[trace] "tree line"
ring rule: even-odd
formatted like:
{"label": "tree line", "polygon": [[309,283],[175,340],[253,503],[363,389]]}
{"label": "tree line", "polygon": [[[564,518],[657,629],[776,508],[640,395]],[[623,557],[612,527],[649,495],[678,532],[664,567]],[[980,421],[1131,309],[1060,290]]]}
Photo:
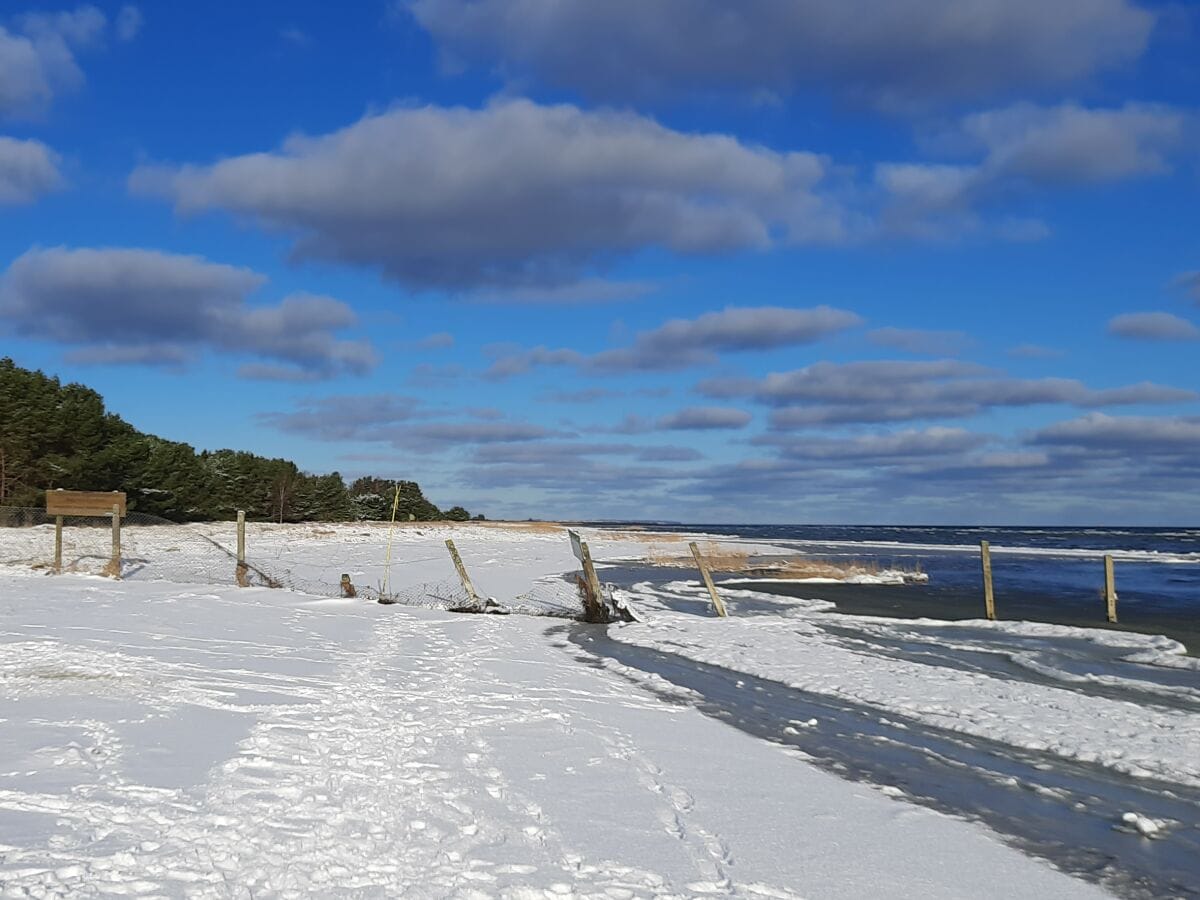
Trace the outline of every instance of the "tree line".
{"label": "tree line", "polygon": [[227,449],[196,452],[190,445],[143,433],[106,409],[102,397],[92,389],[17,366],[10,358],[0,358],[0,506],[43,506],[45,489],[125,491],[129,509],[179,522],[230,519],[242,508],[249,518],[282,522],[390,519],[395,503],[397,520],[467,520],[471,516],[461,505],[442,511],[424,496],[417,482],[363,477],[348,485],[338,472],[321,475],[302,472],[293,461]]}

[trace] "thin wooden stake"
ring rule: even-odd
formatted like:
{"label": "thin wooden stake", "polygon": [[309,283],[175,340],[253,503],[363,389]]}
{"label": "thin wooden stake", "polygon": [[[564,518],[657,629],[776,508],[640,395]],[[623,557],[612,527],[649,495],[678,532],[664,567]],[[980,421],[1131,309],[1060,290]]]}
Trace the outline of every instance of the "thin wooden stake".
{"label": "thin wooden stake", "polygon": [[452,539],[447,539],[446,544],[458,573],[463,586],[473,604],[477,606],[481,606],[480,599],[467,572],[459,554]]}
{"label": "thin wooden stake", "polygon": [[980,541],[984,587],[986,619],[995,621],[996,617],[989,541]]}
{"label": "thin wooden stake", "polygon": [[587,543],[580,541],[580,552],[585,578],[585,621],[596,623],[607,623],[609,619],[608,613],[603,601],[602,589],[593,563]]}
{"label": "thin wooden stake", "polygon": [[55,572],[60,574],[62,570],[63,530],[63,517],[60,515],[55,517],[55,544],[54,567]]}
{"label": "thin wooden stake", "polygon": [[724,604],[715,587],[706,563],[703,558],[696,542],[691,542],[689,546],[697,564],[715,609],[719,617],[726,617],[727,613]]}
{"label": "thin wooden stake", "polygon": [[1104,555],[1106,609],[1108,622],[1117,623],[1117,595],[1115,587],[1114,562],[1112,555]]}
{"label": "thin wooden stake", "polygon": [[110,566],[110,575],[118,580],[121,576],[121,514],[119,505],[113,505],[112,510],[112,552]]}
{"label": "thin wooden stake", "polygon": [[[385,556],[385,572],[381,592],[383,596],[387,596],[390,585],[390,571],[392,551],[393,532],[397,513],[400,490],[400,486],[398,482],[396,486],[388,533],[386,553]],[[457,556],[456,551],[452,551],[457,561]]]}

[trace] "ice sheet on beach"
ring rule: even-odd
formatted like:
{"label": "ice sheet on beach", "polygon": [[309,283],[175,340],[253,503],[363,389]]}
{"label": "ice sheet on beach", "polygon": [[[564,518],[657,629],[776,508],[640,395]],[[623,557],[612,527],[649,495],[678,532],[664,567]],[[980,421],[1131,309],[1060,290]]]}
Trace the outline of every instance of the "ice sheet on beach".
{"label": "ice sheet on beach", "polygon": [[[615,640],[758,676],[808,692],[860,703],[947,729],[985,737],[1010,746],[1048,752],[1071,759],[1108,766],[1123,773],[1200,786],[1200,674],[1180,643],[1161,636],[1025,622],[946,621],[872,618],[832,613],[829,602],[785,598],[722,586],[733,617],[720,621],[671,609],[680,602],[703,602],[703,588],[692,582],[678,581],[659,586],[644,583],[629,593],[650,621],[613,630]],[[770,608],[771,614],[739,615],[738,602]]]}

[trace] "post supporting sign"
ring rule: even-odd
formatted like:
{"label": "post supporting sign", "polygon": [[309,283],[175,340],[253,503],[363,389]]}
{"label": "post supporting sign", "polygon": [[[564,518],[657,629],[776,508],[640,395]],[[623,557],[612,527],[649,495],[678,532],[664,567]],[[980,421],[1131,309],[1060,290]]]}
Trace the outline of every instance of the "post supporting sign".
{"label": "post supporting sign", "polygon": [[63,545],[62,534],[64,517],[112,517],[112,550],[111,559],[106,571],[114,577],[120,577],[121,558],[120,537],[120,520],[127,515],[127,502],[125,492],[69,491],[59,489],[46,491],[46,514],[55,518],[55,537],[54,570],[61,574]]}

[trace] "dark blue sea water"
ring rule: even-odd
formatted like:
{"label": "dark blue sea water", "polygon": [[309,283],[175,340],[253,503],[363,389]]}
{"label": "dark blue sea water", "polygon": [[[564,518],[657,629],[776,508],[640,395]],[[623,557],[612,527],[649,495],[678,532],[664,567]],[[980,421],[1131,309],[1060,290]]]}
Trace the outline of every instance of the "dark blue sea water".
{"label": "dark blue sea water", "polygon": [[918,565],[929,575],[928,585],[903,587],[821,586],[763,583],[762,589],[790,595],[823,596],[852,611],[947,618],[975,618],[983,613],[979,541],[988,540],[991,550],[998,617],[1082,624],[1103,624],[1103,555],[1114,555],[1121,626],[1188,637],[1189,649],[1200,645],[1200,528],[1083,528],[779,525],[697,525],[653,526],[657,530],[694,531],[794,547],[798,552],[834,561],[857,560],[908,568]]}

